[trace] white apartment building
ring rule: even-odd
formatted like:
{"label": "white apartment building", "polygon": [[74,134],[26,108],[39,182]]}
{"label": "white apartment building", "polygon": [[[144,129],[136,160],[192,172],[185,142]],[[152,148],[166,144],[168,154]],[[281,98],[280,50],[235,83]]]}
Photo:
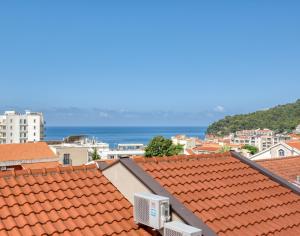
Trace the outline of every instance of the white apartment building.
{"label": "white apartment building", "polygon": [[188,137],[184,135],[178,135],[171,137],[172,142],[174,145],[178,145],[178,144],[183,146],[183,150],[184,154],[188,154],[188,150],[191,149],[195,148],[196,146],[197,141],[199,141],[199,139],[194,137]]}
{"label": "white apartment building", "polygon": [[251,145],[256,147],[261,151],[265,150],[279,143],[284,142],[290,140],[290,136],[282,134],[274,134],[274,132],[270,130],[266,129],[261,129],[263,130],[253,130],[237,131],[234,136],[233,134],[231,137],[231,144],[235,144],[246,145],[246,144]]}
{"label": "white apartment building", "polygon": [[300,123],[296,128],[294,133],[299,134],[300,134]]}
{"label": "white apartment building", "polygon": [[14,111],[5,111],[4,115],[0,115],[0,144],[21,143],[33,142],[42,141],[44,138],[44,121],[43,114],[38,112],[34,112],[26,111],[25,114],[21,114]]}

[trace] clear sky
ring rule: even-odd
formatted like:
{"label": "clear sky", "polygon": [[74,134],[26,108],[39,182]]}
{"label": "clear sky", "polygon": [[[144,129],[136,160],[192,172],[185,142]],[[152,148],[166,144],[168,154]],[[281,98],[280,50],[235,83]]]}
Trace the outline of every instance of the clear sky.
{"label": "clear sky", "polygon": [[1,1],[0,6],[0,110],[15,109],[21,111],[26,108],[45,112],[47,123],[51,125],[205,125],[226,115],[248,112],[294,101],[300,97],[300,1],[239,1],[120,1]]}

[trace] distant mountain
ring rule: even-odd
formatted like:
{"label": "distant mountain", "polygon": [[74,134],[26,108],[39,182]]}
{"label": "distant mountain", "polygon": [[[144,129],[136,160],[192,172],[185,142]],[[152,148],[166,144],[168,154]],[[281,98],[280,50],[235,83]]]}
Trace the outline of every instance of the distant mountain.
{"label": "distant mountain", "polygon": [[268,128],[277,132],[289,132],[293,131],[298,124],[300,124],[300,98],[295,103],[291,103],[274,107],[267,110],[254,112],[253,113],[238,115],[230,116],[226,116],[225,118],[211,124],[207,129],[207,133],[222,136],[239,130],[252,129],[264,128]]}

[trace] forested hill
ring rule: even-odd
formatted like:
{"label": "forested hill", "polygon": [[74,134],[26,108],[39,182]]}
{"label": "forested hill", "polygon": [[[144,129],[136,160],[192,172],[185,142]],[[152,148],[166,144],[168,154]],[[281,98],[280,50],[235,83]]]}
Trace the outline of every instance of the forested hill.
{"label": "forested hill", "polygon": [[291,103],[284,105],[279,105],[275,107],[263,111],[259,111],[247,114],[230,116],[226,116],[225,118],[213,123],[208,127],[207,132],[208,133],[222,136],[239,130],[249,129],[268,128],[277,132],[291,132],[300,122],[300,98],[295,103]]}

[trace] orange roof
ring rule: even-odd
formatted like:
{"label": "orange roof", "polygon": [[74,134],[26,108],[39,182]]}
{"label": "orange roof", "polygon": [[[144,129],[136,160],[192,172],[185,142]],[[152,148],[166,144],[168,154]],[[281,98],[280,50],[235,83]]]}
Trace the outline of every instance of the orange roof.
{"label": "orange roof", "polygon": [[105,235],[151,235],[133,222],[132,206],[124,197],[106,178],[93,164],[88,166],[68,167],[53,168],[34,170],[23,170],[14,172],[10,171],[0,173],[0,235]]}
{"label": "orange roof", "polygon": [[300,196],[289,189],[270,179],[270,178],[234,157],[229,153],[223,154],[199,155],[180,157],[151,158],[134,161],[157,181],[162,186],[181,202],[199,218],[203,221],[216,233],[223,236],[241,235],[245,236],[260,235],[300,235]]}
{"label": "orange roof", "polygon": [[221,147],[220,145],[216,144],[203,144],[203,145],[195,147],[194,149],[193,147],[193,150],[202,151],[218,151]]}
{"label": "orange roof", "polygon": [[300,150],[300,141],[290,141],[285,143],[289,144],[288,145],[299,150]]}
{"label": "orange roof", "polygon": [[297,134],[293,133],[288,135],[292,138],[300,139],[300,134]]}
{"label": "orange roof", "polygon": [[190,155],[191,155],[195,154],[192,149],[187,149],[186,152]]}
{"label": "orange roof", "polygon": [[55,161],[51,162],[42,162],[26,164],[21,164],[24,169],[32,169],[49,168],[53,168],[61,166],[61,164],[59,162]]}
{"label": "orange roof", "polygon": [[264,160],[260,160],[256,161],[257,163],[266,168],[270,170],[280,176],[291,182],[293,182],[297,179],[295,178],[300,175],[300,156],[295,156],[291,157],[288,157],[272,159]]}
{"label": "orange roof", "polygon": [[55,154],[52,151],[45,142],[36,142],[38,143],[34,143],[12,144],[0,144],[0,162],[3,161],[28,160],[34,160],[41,159],[56,158]]}

